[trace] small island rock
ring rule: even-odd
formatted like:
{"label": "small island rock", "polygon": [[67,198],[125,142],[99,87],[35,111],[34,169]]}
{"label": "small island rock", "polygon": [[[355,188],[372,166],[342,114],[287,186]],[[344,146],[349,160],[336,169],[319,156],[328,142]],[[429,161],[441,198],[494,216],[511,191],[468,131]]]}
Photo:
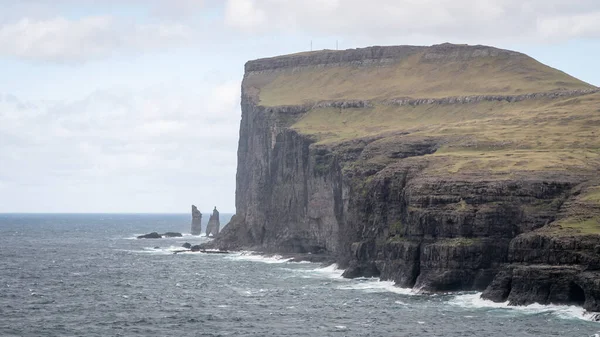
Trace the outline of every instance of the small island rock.
{"label": "small island rock", "polygon": [[137,236],[137,239],[159,239],[163,237],[158,233],[156,232],[153,232],[148,234]]}

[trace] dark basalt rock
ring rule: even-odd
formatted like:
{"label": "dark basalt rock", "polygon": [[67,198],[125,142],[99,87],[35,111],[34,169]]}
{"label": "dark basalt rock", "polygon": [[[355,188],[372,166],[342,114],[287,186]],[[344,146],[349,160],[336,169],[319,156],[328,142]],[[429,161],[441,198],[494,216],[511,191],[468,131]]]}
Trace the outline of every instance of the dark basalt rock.
{"label": "dark basalt rock", "polygon": [[164,237],[168,238],[175,237],[180,237],[184,236],[180,233],[174,232],[167,232],[163,234],[160,234],[156,232],[151,232],[153,233],[150,233],[138,236],[137,239],[160,239]]}
{"label": "dark basalt rock", "polygon": [[193,252],[197,252],[203,249],[202,248],[200,245],[194,245],[190,247],[190,250]]}
{"label": "dark basalt rock", "polygon": [[215,205],[213,212],[210,216],[209,221],[207,225],[206,232],[206,236],[209,237],[214,237],[218,235],[220,230],[220,226],[219,213]]}
{"label": "dark basalt rock", "polygon": [[200,235],[202,231],[201,226],[202,218],[202,214],[195,205],[192,205],[192,213],[191,234],[194,235]]}
{"label": "dark basalt rock", "polygon": [[191,244],[186,242],[187,243],[185,243],[181,246],[184,248],[191,249],[192,245]]}
{"label": "dark basalt rock", "polygon": [[147,234],[138,236],[137,239],[159,239],[163,237],[159,234],[160,233],[155,232],[154,232]]}
{"label": "dark basalt rock", "polygon": [[173,237],[183,237],[182,233],[174,232],[167,232],[161,235],[164,237],[170,238]]}

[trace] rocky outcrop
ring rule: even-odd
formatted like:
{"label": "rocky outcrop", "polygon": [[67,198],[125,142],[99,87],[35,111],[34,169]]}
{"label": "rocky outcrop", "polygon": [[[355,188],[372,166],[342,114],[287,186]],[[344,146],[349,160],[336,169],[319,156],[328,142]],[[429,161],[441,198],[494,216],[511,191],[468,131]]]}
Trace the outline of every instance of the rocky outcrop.
{"label": "rocky outcrop", "polygon": [[137,235],[137,239],[158,239],[165,238],[180,237],[184,236],[180,233],[176,232],[167,232],[163,234],[160,234],[156,232],[146,234],[138,236]]}
{"label": "rocky outcrop", "polygon": [[219,213],[216,207],[215,207],[212,214],[210,216],[209,221],[207,225],[206,232],[206,236],[209,237],[214,237],[218,235],[220,230],[220,226]]}
{"label": "rocky outcrop", "polygon": [[352,100],[309,103],[301,105],[268,107],[262,106],[256,89],[245,85],[248,77],[286,69],[301,72],[304,67],[381,66],[423,51],[425,62],[442,62],[482,57],[521,58],[522,54],[482,46],[466,47],[440,44],[424,51],[424,47],[376,47],[357,50],[291,56],[253,61],[246,64],[246,75],[242,90],[242,110],[236,183],[236,214],[215,240],[205,246],[227,249],[250,249],[264,252],[332,256],[345,271],[345,277],[380,277],[402,286],[429,291],[485,290],[484,297],[517,305],[535,302],[579,304],[592,311],[600,311],[600,285],[598,281],[600,236],[596,235],[542,235],[540,231],[562,219],[565,207],[574,197],[577,186],[594,178],[597,173],[584,170],[516,169],[508,172],[465,165],[464,172],[450,172],[444,157],[431,155],[465,136],[446,131],[431,135],[422,134],[417,126],[401,132],[343,139],[339,142],[323,143],[291,126],[313,108],[334,107],[341,113],[345,110],[370,109],[375,106],[468,105],[481,109],[478,103],[499,101],[515,104],[532,100],[550,100],[586,95],[598,89],[575,89],[514,95],[461,96],[431,99],[400,98],[383,101]]}
{"label": "rocky outcrop", "polygon": [[326,101],[294,106],[285,106],[267,107],[265,111],[272,114],[276,113],[290,115],[298,115],[317,108],[337,108],[341,109],[360,108],[369,108],[374,107],[376,103],[389,106],[409,106],[434,105],[473,104],[484,102],[507,102],[512,103],[530,100],[549,98],[550,99],[574,97],[586,95],[600,92],[600,89],[577,89],[573,90],[565,90],[549,92],[530,93],[519,95],[482,95],[456,96],[440,98],[397,98],[382,100]]}
{"label": "rocky outcrop", "polygon": [[191,234],[194,235],[200,235],[202,231],[202,224],[201,226],[202,218],[202,214],[195,205],[192,205],[192,213]]}
{"label": "rocky outcrop", "polygon": [[176,232],[167,232],[163,234],[162,235],[162,236],[168,238],[177,237],[181,237],[183,236],[182,233]]}
{"label": "rocky outcrop", "polygon": [[162,238],[162,235],[156,232],[152,232],[152,233],[145,234],[143,235],[137,236],[137,239],[158,239]]}

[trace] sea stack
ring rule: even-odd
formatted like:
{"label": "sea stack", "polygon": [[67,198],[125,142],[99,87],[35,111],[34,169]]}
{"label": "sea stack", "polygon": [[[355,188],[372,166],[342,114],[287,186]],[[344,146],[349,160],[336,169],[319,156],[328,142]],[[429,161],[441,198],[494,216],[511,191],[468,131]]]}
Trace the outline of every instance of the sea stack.
{"label": "sea stack", "polygon": [[201,231],[201,226],[202,214],[197,208],[195,205],[192,205],[192,215],[191,234],[194,235],[200,235],[202,230]]}
{"label": "sea stack", "polygon": [[219,213],[216,207],[216,205],[213,211],[213,212],[210,216],[206,231],[206,235],[207,237],[212,236],[216,236],[219,232],[220,228]]}

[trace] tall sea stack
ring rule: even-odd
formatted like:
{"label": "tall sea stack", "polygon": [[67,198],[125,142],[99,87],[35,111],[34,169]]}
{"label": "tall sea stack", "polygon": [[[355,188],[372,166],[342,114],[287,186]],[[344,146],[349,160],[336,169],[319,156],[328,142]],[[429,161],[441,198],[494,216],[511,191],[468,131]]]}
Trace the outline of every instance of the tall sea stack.
{"label": "tall sea stack", "polygon": [[484,46],[443,44],[429,47],[410,46],[372,47],[341,51],[315,51],[252,61],[246,63],[241,98],[242,115],[238,153],[236,189],[236,214],[211,245],[218,248],[247,249],[281,253],[326,253],[336,258],[346,277],[377,276],[400,285],[430,291],[483,290],[485,298],[514,304],[545,303],[578,304],[591,311],[600,311],[600,111],[600,94],[598,88],[543,64],[521,53]]}
{"label": "tall sea stack", "polygon": [[192,205],[192,213],[191,234],[194,235],[200,235],[202,230],[201,225],[202,218],[202,214],[197,208],[195,205]]}
{"label": "tall sea stack", "polygon": [[220,230],[220,226],[219,213],[216,207],[215,207],[212,214],[210,216],[208,224],[206,230],[206,235],[207,237],[211,236],[215,237],[219,232]]}

